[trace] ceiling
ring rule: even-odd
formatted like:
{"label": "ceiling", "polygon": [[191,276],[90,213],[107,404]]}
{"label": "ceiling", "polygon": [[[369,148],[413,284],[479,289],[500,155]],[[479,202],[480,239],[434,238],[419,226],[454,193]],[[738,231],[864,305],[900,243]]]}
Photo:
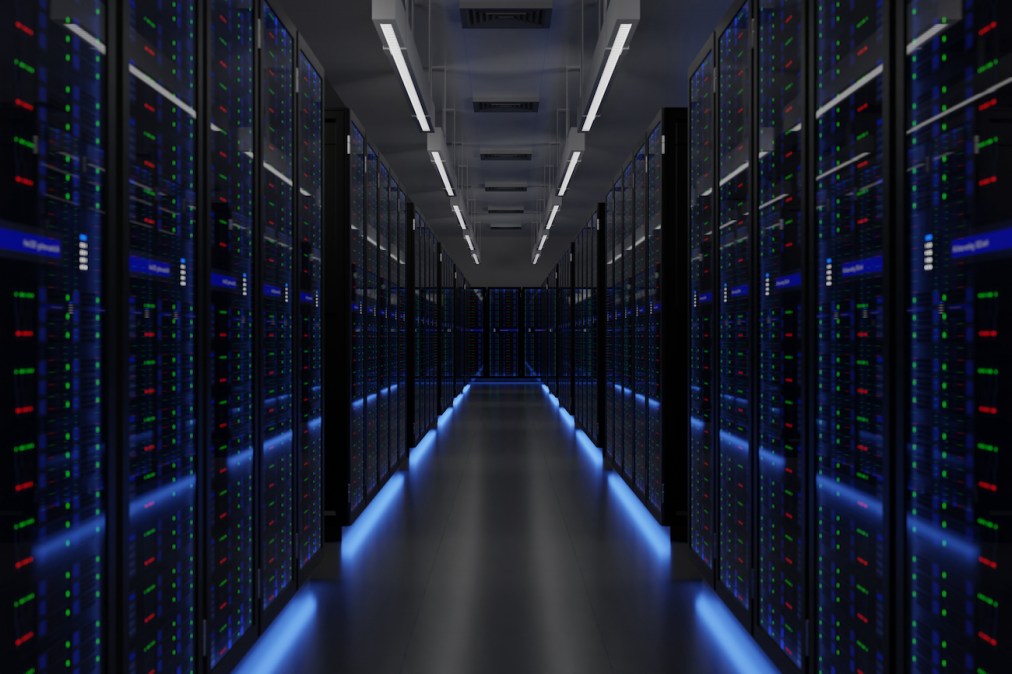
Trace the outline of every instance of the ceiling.
{"label": "ceiling", "polygon": [[[595,209],[642,140],[662,107],[686,105],[688,67],[706,39],[707,31],[721,20],[730,0],[641,0],[641,18],[625,56],[621,59],[595,125],[586,138],[586,149],[538,265],[531,264],[536,234],[545,221],[546,184],[558,185],[558,169],[546,169],[559,163],[567,127],[579,125],[581,59],[588,72],[596,43],[600,0],[554,0],[549,29],[463,29],[459,0],[416,0],[414,7],[414,36],[423,63],[429,70],[436,125],[444,128],[457,179],[468,204],[467,222],[478,232],[481,265],[474,264],[439,177],[426,150],[426,136],[413,118],[406,94],[371,19],[371,0],[278,0],[323,64],[327,81],[362,124],[370,138],[467,280],[474,286],[536,286],[543,282]],[[538,112],[474,112],[474,101],[486,98],[538,99]],[[502,148],[531,150],[530,161],[481,161],[478,151]],[[528,192],[487,193],[484,185],[497,182],[527,183]],[[522,0],[498,0],[496,8],[526,7],[536,4]],[[489,214],[489,208],[525,209],[522,215]],[[521,225],[521,229],[491,229],[508,224]]]}

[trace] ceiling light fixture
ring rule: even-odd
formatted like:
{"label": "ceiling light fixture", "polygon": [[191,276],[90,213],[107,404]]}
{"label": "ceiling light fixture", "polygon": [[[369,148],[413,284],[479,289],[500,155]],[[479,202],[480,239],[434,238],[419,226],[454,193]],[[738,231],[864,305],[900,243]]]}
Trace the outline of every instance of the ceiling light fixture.
{"label": "ceiling light fixture", "polygon": [[480,262],[477,254],[476,253],[472,253],[472,258],[473,258],[476,265],[480,265]]}
{"label": "ceiling light fixture", "polygon": [[548,238],[548,234],[544,234],[539,244],[538,248],[538,252],[542,251],[543,248]]}
{"label": "ceiling light fixture", "polygon": [[550,215],[548,219],[546,227],[546,231],[550,231],[559,212],[561,207],[559,204],[554,204],[552,208]]}
{"label": "ceiling light fixture", "polygon": [[427,138],[427,150],[431,157],[435,165],[443,184],[444,189],[449,197],[454,197],[455,193],[451,178],[452,170],[449,166],[449,152],[446,144],[445,135],[442,129],[437,127],[433,131]]}
{"label": "ceiling light fixture", "polygon": [[585,106],[585,114],[582,130],[585,133],[590,131],[598,115],[602,102],[615,71],[618,62],[629,42],[640,18],[640,0],[611,0],[607,10],[593,60],[594,68],[590,71],[595,74],[595,86],[589,89],[592,93]]}
{"label": "ceiling light fixture", "polygon": [[537,265],[538,262],[540,258],[541,254],[539,251],[538,253],[536,253],[533,261],[533,265]]}
{"label": "ceiling light fixture", "polygon": [[428,134],[432,129],[428,112],[434,108],[424,87],[419,86],[420,79],[419,74],[424,72],[419,54],[414,41],[406,8],[402,0],[372,0],[372,19],[390,54],[408,97],[416,119],[422,131]]}
{"label": "ceiling light fixture", "polygon": [[462,210],[459,204],[455,203],[452,205],[452,209],[460,225],[461,229],[466,231],[467,227],[463,215]]}
{"label": "ceiling light fixture", "polygon": [[585,150],[585,136],[574,127],[570,129],[564,147],[562,156],[567,162],[567,168],[561,184],[557,193],[559,197],[565,196],[575,171]]}
{"label": "ceiling light fixture", "polygon": [[469,248],[469,250],[473,252],[475,249],[471,238],[470,235],[466,234],[465,233],[464,237],[467,244]]}

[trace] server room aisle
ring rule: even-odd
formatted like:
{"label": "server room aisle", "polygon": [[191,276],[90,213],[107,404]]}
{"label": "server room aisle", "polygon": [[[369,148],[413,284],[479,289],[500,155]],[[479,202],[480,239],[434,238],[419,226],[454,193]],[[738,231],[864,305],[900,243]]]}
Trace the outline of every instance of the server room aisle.
{"label": "server room aisle", "polygon": [[410,470],[396,476],[358,521],[346,531],[341,547],[331,546],[316,579],[300,592],[240,665],[240,673],[292,672],[529,673],[657,672],[706,673],[776,671],[710,589],[697,579],[689,563],[619,478],[602,470],[600,452],[574,430],[572,420],[538,384],[473,384],[441,420],[437,431],[413,453]]}

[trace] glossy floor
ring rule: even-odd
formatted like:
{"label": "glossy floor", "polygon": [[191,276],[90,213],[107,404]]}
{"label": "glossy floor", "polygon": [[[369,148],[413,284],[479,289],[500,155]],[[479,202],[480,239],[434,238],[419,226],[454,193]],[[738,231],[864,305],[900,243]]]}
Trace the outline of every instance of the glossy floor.
{"label": "glossy floor", "polygon": [[342,545],[329,547],[316,578],[302,589],[236,670],[244,674],[281,672],[532,673],[654,672],[707,673],[776,671],[710,589],[697,579],[680,546],[671,547],[667,536],[618,477],[602,470],[600,454],[540,385],[474,384],[412,455],[410,469],[395,477],[353,526],[345,530]]}

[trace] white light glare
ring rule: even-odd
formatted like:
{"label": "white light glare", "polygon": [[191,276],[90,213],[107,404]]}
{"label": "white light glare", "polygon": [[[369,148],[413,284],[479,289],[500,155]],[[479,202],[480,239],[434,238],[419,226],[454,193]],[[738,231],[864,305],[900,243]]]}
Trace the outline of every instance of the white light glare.
{"label": "white light glare", "polygon": [[624,23],[619,25],[613,45],[609,54],[582,129],[585,133],[590,131],[596,118],[605,94],[617,65],[618,59],[621,57],[632,28],[632,23]]}
{"label": "white light glare", "polygon": [[480,262],[478,257],[476,253],[472,253],[472,258],[473,258],[476,265],[480,265]]}
{"label": "white light glare", "polygon": [[571,180],[581,155],[581,151],[574,151],[570,160],[567,171],[557,196],[563,197],[567,191]]}
{"label": "white light glare", "polygon": [[454,193],[445,168],[441,159],[440,153],[437,151],[433,151],[432,156],[444,185],[444,188],[448,196],[453,197]]}
{"label": "white light glare", "polygon": [[533,265],[537,265],[538,262],[540,258],[541,254],[539,251],[535,256],[533,261]]}
{"label": "white light glare", "polygon": [[412,106],[417,120],[423,132],[429,133],[431,129],[423,108],[406,62],[394,28],[392,24],[384,23],[381,27],[382,32]]}
{"label": "white light glare", "polygon": [[547,240],[548,236],[546,233],[542,238],[539,244],[538,249],[539,253],[542,250]]}
{"label": "white light glare", "polygon": [[460,208],[458,205],[454,204],[452,208],[456,216],[462,230],[466,230],[466,225]]}
{"label": "white light glare", "polygon": [[464,238],[470,250],[470,251],[474,252],[474,246],[471,237],[467,234],[465,234]]}

